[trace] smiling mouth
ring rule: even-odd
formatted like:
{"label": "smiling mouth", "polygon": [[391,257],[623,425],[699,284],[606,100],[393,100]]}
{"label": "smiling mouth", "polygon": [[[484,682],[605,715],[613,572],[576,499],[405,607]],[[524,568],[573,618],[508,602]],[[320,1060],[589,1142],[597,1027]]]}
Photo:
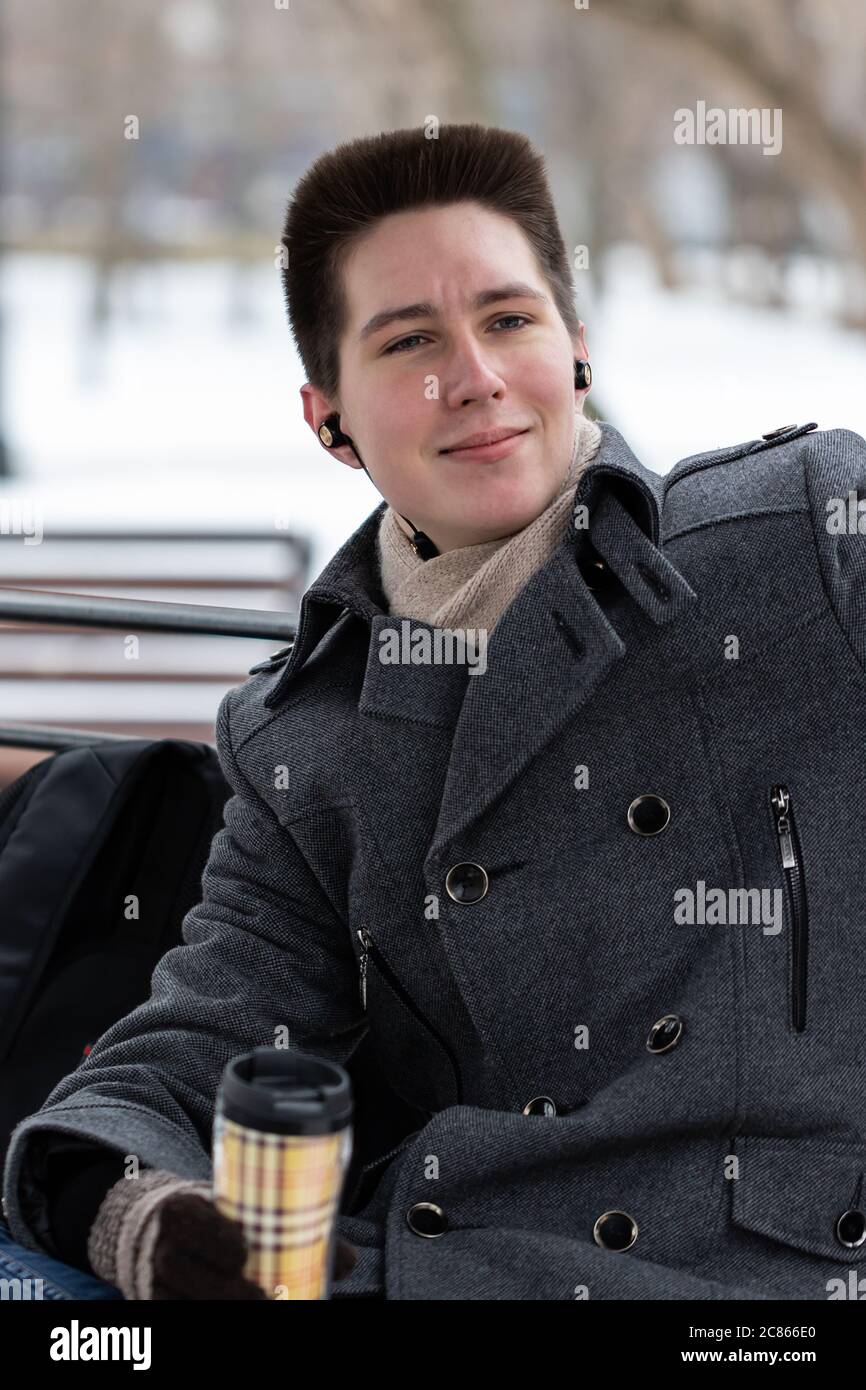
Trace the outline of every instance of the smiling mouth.
{"label": "smiling mouth", "polygon": [[484,449],[492,449],[530,432],[528,428],[523,430],[515,431],[511,434],[506,435],[499,439],[482,444],[462,445],[440,450],[440,454],[445,455],[462,452],[475,452]]}

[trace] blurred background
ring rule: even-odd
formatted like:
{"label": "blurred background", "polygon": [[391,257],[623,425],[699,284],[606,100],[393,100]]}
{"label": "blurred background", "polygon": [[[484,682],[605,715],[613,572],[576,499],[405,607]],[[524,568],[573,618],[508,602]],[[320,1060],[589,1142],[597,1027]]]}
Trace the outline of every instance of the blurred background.
{"label": "blurred background", "polygon": [[[302,591],[381,498],[365,475],[329,458],[302,419],[302,375],[284,314],[278,268],[279,232],[294,183],[317,155],[345,139],[427,121],[478,121],[524,131],[545,153],[595,373],[588,405],[618,428],[647,465],[665,474],[680,458],[809,420],[866,434],[866,13],[862,0],[592,0],[68,0],[6,0],[0,31],[3,144],[0,168],[0,586],[265,609],[280,623],[294,619]],[[6,621],[0,624],[0,723],[19,722],[211,740],[220,697],[286,639],[180,635]],[[774,143],[676,139],[678,110],[757,108],[773,121]],[[45,753],[0,746],[0,787]]]}

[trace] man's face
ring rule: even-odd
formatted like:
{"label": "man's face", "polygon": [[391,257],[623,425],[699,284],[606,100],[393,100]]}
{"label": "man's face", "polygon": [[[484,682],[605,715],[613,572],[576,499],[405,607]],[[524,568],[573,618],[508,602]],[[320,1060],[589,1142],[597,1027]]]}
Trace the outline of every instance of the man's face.
{"label": "man's face", "polygon": [[[311,386],[303,386],[305,416],[314,430],[333,409],[339,412],[341,429],[353,439],[375,485],[392,506],[430,536],[440,552],[513,534],[535,519],[558,492],[572,457],[575,406],[586,392],[575,392],[573,358],[588,355],[581,323],[579,339],[572,343],[522,230],[513,221],[470,201],[388,215],[355,245],[343,271],[349,318],[340,346],[340,397],[330,402]],[[442,452],[473,434],[502,429],[522,432],[516,438],[480,452]],[[386,312],[428,304],[388,323],[379,320]],[[350,446],[333,451],[349,466],[360,467]],[[512,291],[485,303],[479,297],[505,286]]]}

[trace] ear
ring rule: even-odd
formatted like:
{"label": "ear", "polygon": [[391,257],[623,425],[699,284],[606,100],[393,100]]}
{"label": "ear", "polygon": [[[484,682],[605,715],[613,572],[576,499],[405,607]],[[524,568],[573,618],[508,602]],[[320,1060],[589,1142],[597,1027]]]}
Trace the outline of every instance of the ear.
{"label": "ear", "polygon": [[300,389],[303,405],[304,418],[314,433],[322,448],[329,454],[353,469],[360,470],[362,466],[350,444],[332,448],[324,445],[318,437],[318,428],[331,413],[339,412],[339,402],[331,401],[316,388],[309,383],[304,383]]}
{"label": "ear", "polygon": [[583,321],[578,318],[578,338],[572,337],[572,345],[575,357],[589,360],[589,351],[585,334],[585,325]]}

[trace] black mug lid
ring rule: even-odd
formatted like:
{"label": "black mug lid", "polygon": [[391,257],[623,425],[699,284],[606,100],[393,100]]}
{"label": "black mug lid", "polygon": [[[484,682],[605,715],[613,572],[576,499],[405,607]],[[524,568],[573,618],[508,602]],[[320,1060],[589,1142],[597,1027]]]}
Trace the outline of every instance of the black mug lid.
{"label": "black mug lid", "polygon": [[351,1123],[353,1108],[351,1079],[342,1066],[295,1050],[262,1046],[232,1059],[224,1069],[217,1099],[226,1118],[249,1128],[280,1134],[322,1134],[341,1130]]}

